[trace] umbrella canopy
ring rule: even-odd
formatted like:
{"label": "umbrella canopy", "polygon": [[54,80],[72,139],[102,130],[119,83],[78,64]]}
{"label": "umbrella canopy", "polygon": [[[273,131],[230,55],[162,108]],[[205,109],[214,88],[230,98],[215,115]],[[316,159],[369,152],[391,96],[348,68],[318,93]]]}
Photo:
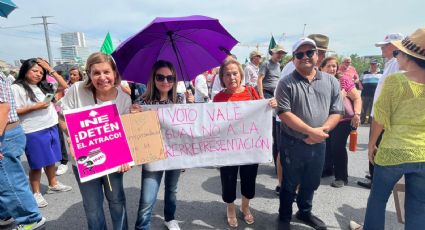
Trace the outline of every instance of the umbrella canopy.
{"label": "umbrella canopy", "polygon": [[13,10],[17,8],[17,7],[12,1],[8,0],[0,0],[0,16],[3,17],[7,18],[7,17]]}
{"label": "umbrella canopy", "polygon": [[153,64],[158,60],[163,60],[170,61],[176,69],[178,80],[183,80],[188,81],[193,79],[201,73],[214,67],[219,66],[229,53],[232,48],[237,44],[237,40],[232,37],[223,27],[217,19],[203,16],[190,16],[186,17],[164,18],[157,18],[153,21],[145,28],[125,41],[116,49],[112,55],[116,62],[119,71],[123,78],[127,80],[143,83],[147,83]]}

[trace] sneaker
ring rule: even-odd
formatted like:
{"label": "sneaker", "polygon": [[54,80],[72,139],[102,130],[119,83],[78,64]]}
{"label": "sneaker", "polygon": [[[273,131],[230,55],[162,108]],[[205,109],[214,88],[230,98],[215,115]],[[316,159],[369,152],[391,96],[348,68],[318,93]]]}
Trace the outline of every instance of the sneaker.
{"label": "sneaker", "polygon": [[14,221],[15,220],[11,217],[9,217],[5,219],[0,219],[0,226],[6,226],[12,224]]}
{"label": "sneaker", "polygon": [[60,164],[57,169],[56,174],[58,176],[65,174],[68,170],[68,166],[65,164]]}
{"label": "sneaker", "polygon": [[37,204],[39,208],[42,208],[47,206],[48,204],[48,203],[44,198],[41,193],[35,193],[33,194]]}
{"label": "sneaker", "polygon": [[275,194],[279,196],[280,194],[280,186],[276,186],[275,190]]}
{"label": "sneaker", "polygon": [[336,180],[334,181],[330,184],[330,185],[335,188],[339,188],[343,187],[348,184],[348,182],[341,180]]}
{"label": "sneaker", "polygon": [[64,192],[72,190],[72,187],[68,186],[63,184],[58,181],[56,185],[54,186],[48,186],[48,189],[46,193],[49,194],[55,193]]}
{"label": "sneaker", "polygon": [[175,220],[170,220],[172,221],[164,222],[164,223],[166,227],[170,230],[180,230],[180,228],[177,221]]}
{"label": "sneaker", "polygon": [[33,230],[40,229],[45,226],[46,218],[42,217],[42,219],[40,221],[29,224],[23,224],[19,225],[15,228],[12,230]]}
{"label": "sneaker", "polygon": [[363,226],[359,224],[354,221],[350,221],[350,225],[349,225],[351,230],[363,230]]}
{"label": "sneaker", "polygon": [[302,221],[306,224],[317,230],[326,230],[327,228],[325,223],[317,217],[312,214],[302,214],[299,212],[296,213],[296,218]]}

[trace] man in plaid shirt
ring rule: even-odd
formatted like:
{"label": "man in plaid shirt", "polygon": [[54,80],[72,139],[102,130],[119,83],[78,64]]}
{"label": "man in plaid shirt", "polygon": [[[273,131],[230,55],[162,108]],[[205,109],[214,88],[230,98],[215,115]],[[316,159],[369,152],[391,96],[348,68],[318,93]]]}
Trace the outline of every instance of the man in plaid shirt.
{"label": "man in plaid shirt", "polygon": [[16,110],[16,104],[11,89],[11,81],[0,71],[0,186],[0,226],[9,225],[16,221],[17,229],[29,229],[33,230],[43,227],[46,220],[42,217],[31,191],[23,168],[19,157],[24,153],[26,143],[26,139],[23,130],[19,124],[19,119]]}

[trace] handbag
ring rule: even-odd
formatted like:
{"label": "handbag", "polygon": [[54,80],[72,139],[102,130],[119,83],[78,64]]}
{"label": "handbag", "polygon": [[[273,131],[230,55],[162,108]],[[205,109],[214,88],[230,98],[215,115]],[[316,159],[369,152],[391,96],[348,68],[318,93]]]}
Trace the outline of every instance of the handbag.
{"label": "handbag", "polygon": [[345,112],[343,118],[345,120],[352,119],[354,116],[355,115],[353,103],[350,98],[349,99],[346,95],[343,99],[344,110]]}

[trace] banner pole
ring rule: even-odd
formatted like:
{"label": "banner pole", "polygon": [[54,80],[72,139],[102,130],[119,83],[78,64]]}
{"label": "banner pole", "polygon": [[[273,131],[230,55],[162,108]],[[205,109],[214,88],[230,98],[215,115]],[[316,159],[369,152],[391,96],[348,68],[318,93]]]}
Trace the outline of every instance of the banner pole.
{"label": "banner pole", "polygon": [[110,191],[112,192],[112,188],[109,176],[109,173],[107,176],[106,174],[108,182]]}

